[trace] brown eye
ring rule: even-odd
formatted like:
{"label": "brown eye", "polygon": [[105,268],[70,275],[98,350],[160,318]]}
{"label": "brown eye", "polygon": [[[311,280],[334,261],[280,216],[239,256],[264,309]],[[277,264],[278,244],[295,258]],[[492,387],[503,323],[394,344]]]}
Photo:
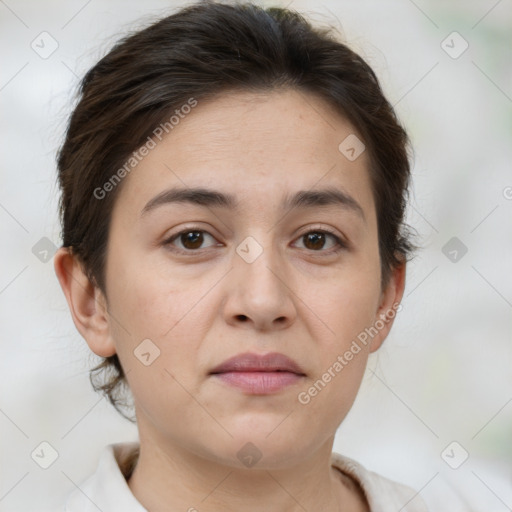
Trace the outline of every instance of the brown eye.
{"label": "brown eye", "polygon": [[[333,233],[322,230],[315,230],[304,234],[298,239],[303,241],[304,247],[309,250],[317,252],[337,252],[348,247],[346,243],[339,237]],[[326,247],[329,243],[329,240],[332,240],[330,246]]]}
{"label": "brown eye", "polygon": [[[174,235],[163,243],[167,246],[173,246],[179,251],[185,252],[189,251],[193,252],[203,248],[203,245],[208,237],[215,241],[212,235],[202,230],[188,229]],[[179,242],[180,245],[176,246],[175,242]],[[209,246],[216,245],[215,242]]]}
{"label": "brown eye", "polygon": [[316,232],[312,232],[304,235],[305,246],[310,249],[315,250],[322,249],[325,244],[325,238],[326,238],[324,233]]}
{"label": "brown eye", "polygon": [[201,231],[190,231],[180,235],[179,238],[183,245],[187,249],[199,249],[202,244],[204,240],[204,237]]}

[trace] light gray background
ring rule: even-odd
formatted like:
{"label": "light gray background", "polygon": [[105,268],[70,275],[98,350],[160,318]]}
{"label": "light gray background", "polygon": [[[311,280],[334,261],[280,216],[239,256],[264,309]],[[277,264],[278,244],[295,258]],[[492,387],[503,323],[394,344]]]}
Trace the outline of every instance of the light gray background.
{"label": "light gray background", "polygon": [[[410,133],[415,150],[413,196],[408,220],[418,230],[423,248],[409,267],[403,308],[384,347],[372,358],[356,403],[337,433],[335,448],[380,473],[413,486],[432,504],[450,485],[478,510],[498,512],[512,509],[512,350],[511,345],[512,309],[512,143],[512,1],[314,1],[273,2],[300,10],[318,23],[335,23],[355,50],[361,53],[376,71],[387,94]],[[95,361],[73,324],[50,261],[43,263],[31,251],[43,236],[60,245],[55,178],[55,154],[61,139],[77,81],[111,46],[125,29],[144,25],[184,3],[164,1],[30,1],[0,0],[0,96],[1,122],[0,255],[0,321],[2,352],[0,367],[1,511],[54,510],[95,468],[101,448],[109,443],[136,439],[136,430],[89,387],[88,369]],[[30,454],[45,440],[58,451],[58,459],[46,470],[38,466]],[[453,263],[442,251],[453,236],[467,247],[467,253]],[[42,58],[30,45],[51,48],[45,30],[59,45],[49,58]],[[455,440],[459,444],[444,457],[454,466],[466,450],[470,457],[457,469],[452,469],[440,454]],[[466,41],[470,47],[455,59]]]}

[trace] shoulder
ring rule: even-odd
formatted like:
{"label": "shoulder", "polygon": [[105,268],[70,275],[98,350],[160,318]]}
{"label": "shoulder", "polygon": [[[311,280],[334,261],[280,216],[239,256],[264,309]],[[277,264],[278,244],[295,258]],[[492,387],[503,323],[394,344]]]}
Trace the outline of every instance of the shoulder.
{"label": "shoulder", "polygon": [[331,456],[331,464],[339,470],[349,476],[357,482],[363,491],[367,499],[372,511],[377,510],[380,512],[395,512],[399,510],[402,512],[428,512],[427,506],[417,491],[403,484],[394,481],[374,472],[367,470],[363,465],[352,459],[337,453],[333,452]]}

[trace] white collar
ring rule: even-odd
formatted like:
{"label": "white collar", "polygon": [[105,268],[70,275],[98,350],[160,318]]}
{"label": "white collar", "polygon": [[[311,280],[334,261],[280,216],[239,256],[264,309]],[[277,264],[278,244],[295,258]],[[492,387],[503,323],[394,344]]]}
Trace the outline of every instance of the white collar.
{"label": "white collar", "polygon": [[119,466],[119,461],[124,460],[132,451],[138,447],[138,443],[120,443],[107,445],[102,451],[96,471],[77,489],[72,492],[66,504],[65,512],[148,512],[145,508],[140,504],[132,493],[124,476]]}

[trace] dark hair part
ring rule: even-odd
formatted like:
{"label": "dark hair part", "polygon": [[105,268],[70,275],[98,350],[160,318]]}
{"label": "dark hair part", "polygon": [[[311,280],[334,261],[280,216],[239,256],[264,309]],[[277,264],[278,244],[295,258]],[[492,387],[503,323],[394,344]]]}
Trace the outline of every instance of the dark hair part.
{"label": "dark hair part", "polygon": [[[282,8],[263,8],[250,4],[229,4],[206,1],[192,5],[120,40],[107,55],[88,71],[80,84],[78,102],[70,118],[64,142],[58,153],[58,176],[61,189],[60,213],[63,231],[63,246],[71,248],[91,281],[106,294],[105,283],[106,250],[112,209],[122,183],[99,200],[93,191],[103,186],[147,140],[155,129],[192,98],[199,102],[230,91],[270,92],[278,89],[289,88],[319,96],[350,122],[363,139],[370,162],[370,174],[377,213],[382,282],[386,284],[393,268],[404,262],[413,249],[404,219],[410,172],[407,150],[409,141],[391,106],[384,96],[375,73],[362,58],[337,39],[330,29],[315,28],[298,13]],[[95,390],[104,392],[122,415],[120,389],[126,381],[119,359],[114,354],[91,371],[91,381]],[[101,383],[102,370],[107,370],[108,379]]]}

